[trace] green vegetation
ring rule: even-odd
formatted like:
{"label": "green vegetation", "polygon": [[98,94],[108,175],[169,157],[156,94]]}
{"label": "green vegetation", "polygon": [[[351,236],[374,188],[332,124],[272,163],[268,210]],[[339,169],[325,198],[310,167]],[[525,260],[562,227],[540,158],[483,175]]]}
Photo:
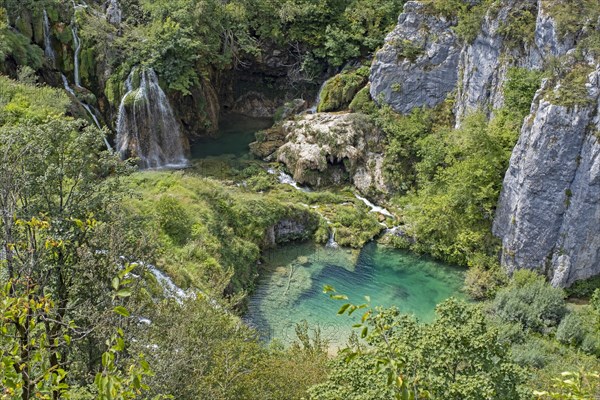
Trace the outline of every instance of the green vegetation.
{"label": "green vegetation", "polygon": [[[333,372],[325,383],[314,387],[311,391],[314,399],[336,399],[411,398],[445,398],[450,399],[481,398],[511,399],[529,398],[521,386],[526,380],[526,372],[510,360],[510,352],[501,342],[498,329],[489,323],[481,309],[450,298],[436,308],[437,319],[431,324],[420,324],[412,317],[400,314],[398,310],[373,310],[366,308],[360,332],[369,347],[365,346],[356,338],[351,347],[345,350],[340,357],[332,362]],[[354,311],[357,306],[344,305],[339,312]]]}
{"label": "green vegetation", "polygon": [[349,106],[359,91],[364,88],[368,80],[369,72],[369,68],[364,66],[355,70],[345,71],[328,80],[323,88],[317,110],[320,112],[339,111]]}

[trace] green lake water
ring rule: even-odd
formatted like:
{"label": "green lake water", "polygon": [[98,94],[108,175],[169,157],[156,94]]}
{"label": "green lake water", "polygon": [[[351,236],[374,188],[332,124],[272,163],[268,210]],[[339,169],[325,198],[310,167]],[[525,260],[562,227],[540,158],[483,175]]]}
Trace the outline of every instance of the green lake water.
{"label": "green lake water", "polygon": [[337,315],[337,311],[344,302],[332,300],[323,291],[323,285],[333,286],[338,293],[348,295],[350,303],[364,304],[364,296],[370,296],[372,306],[396,307],[404,313],[412,313],[425,322],[434,319],[434,306],[449,297],[462,297],[460,291],[464,278],[464,270],[445,265],[428,258],[370,243],[360,251],[339,248],[335,249],[312,244],[289,245],[265,254],[265,262],[257,288],[249,299],[249,310],[245,318],[250,325],[256,327],[265,340],[276,339],[287,344],[296,340],[295,324],[305,319],[312,327],[320,327],[323,337],[335,346],[345,344],[358,315],[351,317]]}
{"label": "green lake water", "polygon": [[255,132],[271,127],[273,124],[273,120],[269,118],[254,118],[236,114],[231,114],[223,117],[220,123],[218,137],[212,138],[202,138],[194,142],[191,147],[191,159],[202,159],[212,157],[222,157],[231,156],[240,157],[249,153],[249,144],[255,141]]}

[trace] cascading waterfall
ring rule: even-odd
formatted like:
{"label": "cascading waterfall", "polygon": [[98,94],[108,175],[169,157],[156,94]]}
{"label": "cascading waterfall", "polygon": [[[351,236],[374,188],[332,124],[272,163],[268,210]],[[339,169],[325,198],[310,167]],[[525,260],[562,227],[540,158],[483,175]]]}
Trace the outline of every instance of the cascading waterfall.
{"label": "cascading waterfall", "polygon": [[358,200],[362,201],[365,205],[371,209],[371,212],[378,213],[391,218],[394,218],[394,215],[384,208],[376,205],[371,202],[367,199],[357,194],[355,194],[355,196]]}
{"label": "cascading waterfall", "polygon": [[[95,113],[93,112],[91,107],[87,104],[81,101],[76,95],[73,89],[71,88],[65,75],[61,75],[63,82],[64,89],[75,98],[78,103],[86,110],[91,117],[94,123],[98,129],[103,129]],[[113,149],[105,136],[102,137],[108,150],[112,153]]]}
{"label": "cascading waterfall", "polygon": [[76,87],[81,88],[81,85],[79,69],[79,57],[81,49],[81,42],[78,36],[78,31],[76,25],[73,25],[72,29],[72,34],[75,48],[74,57],[74,80]]}
{"label": "cascading waterfall", "polygon": [[[159,85],[158,78],[154,70],[150,69],[141,70],[134,68],[128,77],[125,83],[126,92],[121,101],[117,121],[117,150],[123,158],[131,156],[138,157],[142,168],[179,168],[187,165],[186,153],[187,147],[187,140],[182,134],[166,95]],[[139,76],[139,86],[134,88],[134,82]]]}
{"label": "cascading waterfall", "polygon": [[335,241],[336,229],[333,227],[331,227],[328,241],[326,245],[327,248],[338,248],[339,246],[337,242]]}
{"label": "cascading waterfall", "polygon": [[43,11],[43,21],[44,43],[45,47],[44,52],[46,57],[52,62],[52,66],[54,66],[56,57],[51,43],[51,31],[49,17],[45,8]]}
{"label": "cascading waterfall", "polygon": [[326,85],[328,80],[325,80],[322,84],[318,92],[315,102],[312,107],[308,110],[310,112],[309,113],[313,114],[317,112],[318,106],[321,100],[322,94],[323,91]]}
{"label": "cascading waterfall", "polygon": [[122,12],[120,8],[119,4],[117,0],[109,0],[108,5],[106,9],[106,18],[108,22],[116,26],[120,25],[122,21]]}

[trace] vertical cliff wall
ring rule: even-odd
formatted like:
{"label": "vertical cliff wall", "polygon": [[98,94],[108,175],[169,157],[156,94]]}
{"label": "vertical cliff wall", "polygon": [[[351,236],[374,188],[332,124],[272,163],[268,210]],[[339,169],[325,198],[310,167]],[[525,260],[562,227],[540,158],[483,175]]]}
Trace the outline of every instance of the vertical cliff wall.
{"label": "vertical cliff wall", "polygon": [[[510,272],[520,268],[535,269],[546,273],[555,286],[568,286],[577,280],[600,274],[600,145],[599,88],[600,74],[597,56],[579,44],[590,32],[571,30],[561,32],[551,10],[553,2],[541,0],[509,0],[496,3],[485,10],[478,33],[468,40],[458,37],[457,19],[435,14],[423,3],[408,1],[396,29],[387,36],[385,46],[377,53],[371,69],[371,95],[376,101],[388,104],[397,112],[408,113],[413,107],[434,106],[442,102],[452,93],[455,97],[455,114],[458,126],[468,113],[480,110],[490,115],[504,104],[503,86],[510,68],[514,66],[538,70],[546,69],[553,76],[537,94],[530,115],[525,119],[518,144],[515,148],[505,177],[494,223],[494,232],[503,242],[502,263]],[[578,80],[580,95],[572,102],[561,101],[560,94],[569,83],[569,71],[586,71]],[[561,65],[558,73],[547,66],[553,62]]]}

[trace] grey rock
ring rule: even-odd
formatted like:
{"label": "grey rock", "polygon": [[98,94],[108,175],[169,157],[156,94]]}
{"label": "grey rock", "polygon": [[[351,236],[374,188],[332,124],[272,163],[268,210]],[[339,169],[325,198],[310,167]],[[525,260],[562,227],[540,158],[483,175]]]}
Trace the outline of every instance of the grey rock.
{"label": "grey rock", "polygon": [[[453,23],[443,18],[425,13],[423,4],[415,1],[408,1],[404,7],[404,11],[400,16],[396,28],[387,36],[384,46],[376,55],[371,68],[370,79],[371,83],[370,92],[373,99],[387,103],[398,113],[409,113],[413,108],[425,106],[432,107],[444,101],[447,95],[455,89],[458,78],[458,64],[461,47],[456,36],[451,29]],[[408,50],[413,50],[412,58],[407,57]]]}
{"label": "grey rock", "polygon": [[594,106],[579,106],[571,108],[552,104],[545,99],[542,91],[538,92],[531,115],[525,121],[518,144],[515,148],[506,174],[494,224],[494,233],[502,239],[503,245],[502,263],[509,272],[519,269],[532,269],[544,272],[555,286],[568,286],[577,280],[584,279],[600,273],[600,147],[596,133],[600,127],[598,112],[600,92],[600,67],[589,77],[588,90]]}
{"label": "grey rock", "polygon": [[383,176],[382,133],[367,116],[360,114],[318,113],[316,114],[306,114],[294,121],[286,121],[281,128],[285,133],[285,143],[276,152],[277,161],[284,163],[298,183],[316,187],[351,182],[364,194],[388,192]]}

